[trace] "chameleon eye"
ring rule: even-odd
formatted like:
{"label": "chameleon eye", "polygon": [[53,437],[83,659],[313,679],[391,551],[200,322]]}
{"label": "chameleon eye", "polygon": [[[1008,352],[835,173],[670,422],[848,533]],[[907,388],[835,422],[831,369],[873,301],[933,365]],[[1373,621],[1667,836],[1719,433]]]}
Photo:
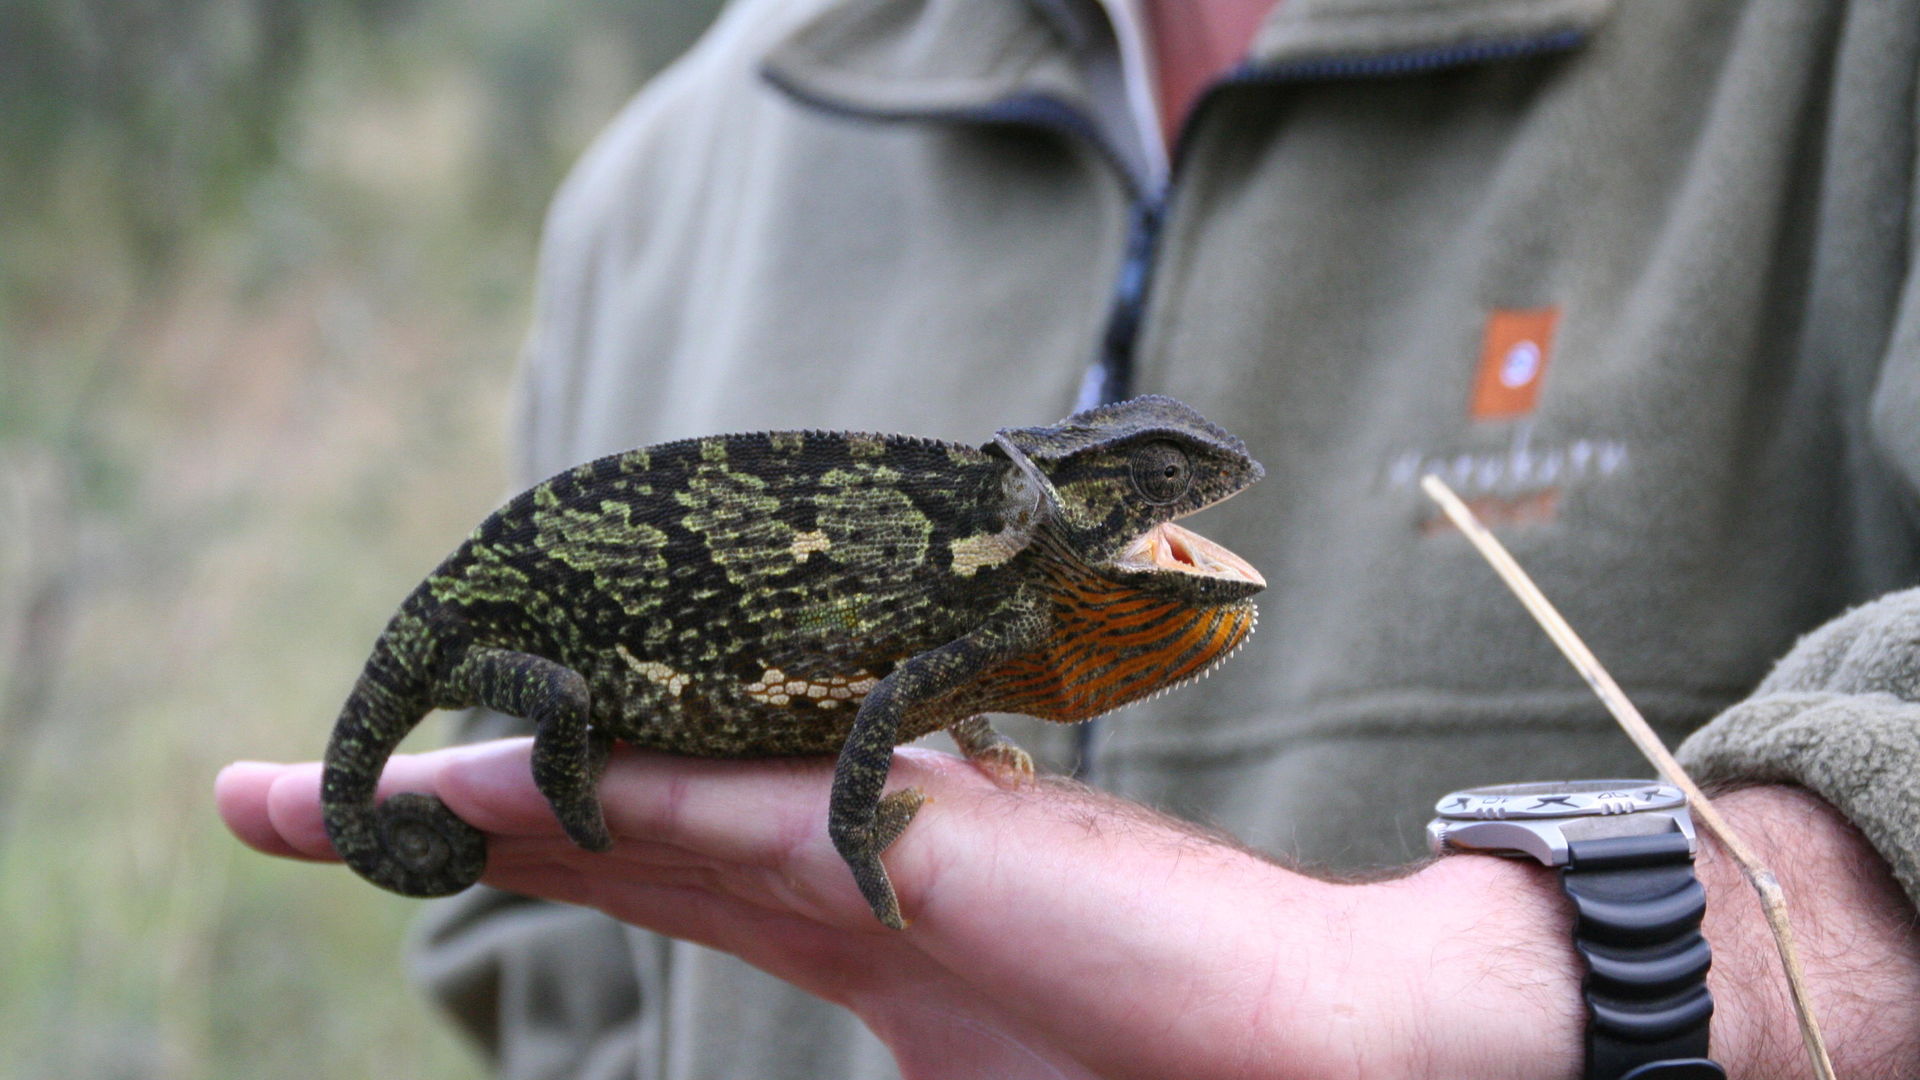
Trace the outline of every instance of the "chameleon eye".
{"label": "chameleon eye", "polygon": [[1130,463],[1131,476],[1135,487],[1150,504],[1161,505],[1173,502],[1185,495],[1191,483],[1191,462],[1185,451],[1170,442],[1160,441],[1146,444],[1134,451]]}

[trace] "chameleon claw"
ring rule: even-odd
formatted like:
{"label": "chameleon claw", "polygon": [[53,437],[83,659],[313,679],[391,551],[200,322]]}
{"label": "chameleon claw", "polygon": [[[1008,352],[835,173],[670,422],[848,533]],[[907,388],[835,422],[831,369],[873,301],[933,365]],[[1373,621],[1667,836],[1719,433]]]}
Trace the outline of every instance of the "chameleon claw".
{"label": "chameleon claw", "polygon": [[902,914],[896,893],[883,864],[877,856],[853,866],[855,880],[876,918],[884,925],[893,930],[904,930],[907,924]]}
{"label": "chameleon claw", "polygon": [[906,929],[907,923],[900,910],[897,898],[890,884],[886,879],[882,870],[878,889],[870,890],[863,885],[863,893],[866,897],[874,914],[882,924],[893,930],[900,931]]}

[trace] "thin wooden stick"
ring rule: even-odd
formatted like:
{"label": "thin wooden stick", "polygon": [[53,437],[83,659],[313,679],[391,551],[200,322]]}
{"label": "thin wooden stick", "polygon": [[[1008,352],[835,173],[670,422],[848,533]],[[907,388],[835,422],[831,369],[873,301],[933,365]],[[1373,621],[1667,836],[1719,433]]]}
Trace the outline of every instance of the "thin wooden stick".
{"label": "thin wooden stick", "polygon": [[1431,474],[1422,477],[1422,487],[1490,564],[1607,707],[1628,736],[1668,782],[1684,791],[1696,816],[1734,858],[1759,897],[1783,964],[1806,1051],[1819,1080],[1834,1080],[1833,1066],[1809,999],[1789,920],[1784,894],[1776,878],[1717,811],[1590,650],[1501,543],[1443,481]]}

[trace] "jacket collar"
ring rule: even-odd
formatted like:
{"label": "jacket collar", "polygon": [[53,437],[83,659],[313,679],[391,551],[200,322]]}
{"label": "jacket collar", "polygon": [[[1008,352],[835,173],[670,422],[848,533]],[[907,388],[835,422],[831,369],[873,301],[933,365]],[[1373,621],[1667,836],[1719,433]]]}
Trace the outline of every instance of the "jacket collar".
{"label": "jacket collar", "polygon": [[1099,25],[1086,17],[1076,0],[839,0],[772,49],[761,67],[768,80],[802,101],[832,110],[881,118],[913,118],[968,114],[1024,99],[1048,99],[1071,106],[1085,105],[1089,92],[1085,61]]}
{"label": "jacket collar", "polygon": [[1249,65],[1268,70],[1328,71],[1337,76],[1344,66],[1361,65],[1355,74],[1389,74],[1477,63],[1523,53],[1573,47],[1599,26],[1612,9],[1615,0],[1283,0],[1252,43]]}
{"label": "jacket collar", "polygon": [[[976,117],[1040,101],[1090,114],[1090,65],[1114,49],[1112,29],[1096,0],[838,0],[769,52],[762,69],[771,81],[798,99],[836,111],[876,118]],[[1519,54],[1572,47],[1604,21],[1615,0],[1282,0],[1258,34],[1242,73],[1301,78],[1385,76],[1483,62]]]}

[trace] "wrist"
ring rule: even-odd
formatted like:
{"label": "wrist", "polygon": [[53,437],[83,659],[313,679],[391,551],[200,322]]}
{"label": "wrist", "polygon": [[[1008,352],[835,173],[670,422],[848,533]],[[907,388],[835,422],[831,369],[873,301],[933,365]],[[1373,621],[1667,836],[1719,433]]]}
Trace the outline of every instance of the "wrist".
{"label": "wrist", "polygon": [[1389,953],[1398,984],[1393,991],[1404,1015],[1422,1018],[1394,1075],[1436,1078],[1576,1078],[1581,1074],[1585,1015],[1569,903],[1560,892],[1555,871],[1527,861],[1488,856],[1455,856],[1438,860],[1406,878],[1366,888],[1379,889],[1375,927],[1397,928]]}

